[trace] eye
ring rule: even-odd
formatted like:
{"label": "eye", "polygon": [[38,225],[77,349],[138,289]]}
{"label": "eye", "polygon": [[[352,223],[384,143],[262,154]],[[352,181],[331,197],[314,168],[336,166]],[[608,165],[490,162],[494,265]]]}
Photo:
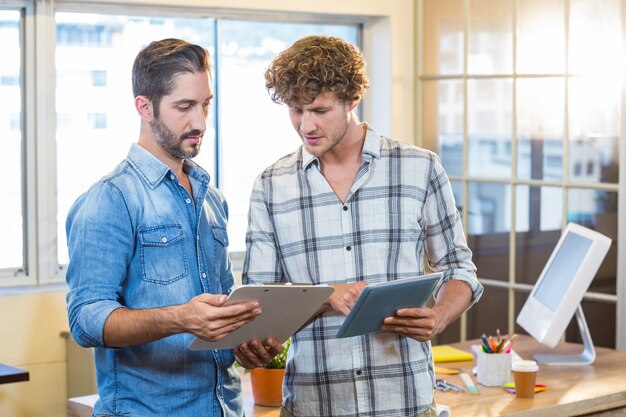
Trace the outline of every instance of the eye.
{"label": "eye", "polygon": [[184,111],[189,111],[192,107],[191,105],[182,105],[177,108],[181,111],[186,112]]}

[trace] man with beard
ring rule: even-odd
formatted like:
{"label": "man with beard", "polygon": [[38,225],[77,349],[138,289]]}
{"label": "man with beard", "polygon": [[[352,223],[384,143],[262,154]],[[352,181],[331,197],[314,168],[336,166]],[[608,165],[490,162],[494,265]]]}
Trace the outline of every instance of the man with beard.
{"label": "man with beard", "polygon": [[222,194],[209,183],[209,175],[191,160],[200,150],[210,104],[213,97],[208,52],[203,48],[175,38],[153,42],[141,50],[134,63],[132,75],[136,109],[142,121],[138,143],[132,145],[126,159],[77,199],[69,213],[66,225],[70,258],[66,277],[69,288],[67,301],[70,329],[73,337],[81,346],[94,348],[99,396],[94,408],[94,416],[239,416],[243,415],[239,376],[233,366],[235,359],[247,368],[267,363],[282,348],[276,340],[255,341],[238,350],[243,357],[236,357],[233,350],[189,351],[187,346],[194,336],[215,342],[261,313],[258,303],[249,302],[225,306],[226,297],[234,283],[227,251],[228,240],[226,232],[228,209]]}
{"label": "man with beard", "polygon": [[[437,415],[433,398],[433,363],[429,340],[441,332],[480,297],[483,288],[477,279],[449,182],[437,156],[432,152],[382,136],[367,124],[359,121],[355,111],[368,86],[365,61],[357,48],[340,39],[311,35],[298,41],[277,56],[265,73],[266,85],[274,101],[288,105],[291,122],[303,144],[295,152],[280,159],[260,174],[255,182],[251,198],[243,281],[249,283],[294,281],[333,285],[335,291],[317,317],[293,336],[283,387],[284,399],[281,417],[347,416],[428,417]],[[334,336],[367,284],[417,276],[425,272],[425,259],[432,269],[443,273],[432,308],[406,308],[385,319],[379,333],[341,339]]]}

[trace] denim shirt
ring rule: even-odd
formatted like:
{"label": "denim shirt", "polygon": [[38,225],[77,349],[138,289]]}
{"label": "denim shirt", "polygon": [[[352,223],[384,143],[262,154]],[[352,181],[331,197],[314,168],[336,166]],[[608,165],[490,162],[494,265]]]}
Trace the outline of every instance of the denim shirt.
{"label": "denim shirt", "polygon": [[66,279],[69,286],[67,301],[70,330],[74,339],[83,347],[94,347],[99,397],[94,409],[94,415],[133,417],[140,416],[243,416],[239,376],[233,366],[234,355],[232,350],[192,351],[186,348],[192,339],[191,334],[178,334],[149,343],[124,348],[106,348],[103,341],[103,330],[106,319],[116,308],[145,309],[182,304],[201,293],[228,294],[234,282],[227,250],[226,224],[228,213],[227,204],[219,191],[209,184],[209,175],[192,161],[185,161],[184,167],[189,176],[193,192],[193,199],[166,165],[137,144],[133,144],[126,159],[79,198],[70,210],[66,225],[70,258]]}

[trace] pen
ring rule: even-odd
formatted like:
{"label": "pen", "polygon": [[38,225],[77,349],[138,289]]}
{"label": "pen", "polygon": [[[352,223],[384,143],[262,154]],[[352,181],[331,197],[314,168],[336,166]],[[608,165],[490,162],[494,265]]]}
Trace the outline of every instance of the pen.
{"label": "pen", "polygon": [[466,387],[469,394],[478,394],[480,393],[478,389],[471,379],[469,375],[467,373],[463,372],[459,375],[459,376]]}
{"label": "pen", "polygon": [[491,348],[485,334],[482,334],[481,338],[483,343],[483,345],[482,347],[484,352],[489,353],[491,353]]}
{"label": "pen", "polygon": [[497,347],[496,353],[506,352],[503,350],[503,346],[506,344],[507,336],[504,336],[499,343]]}
{"label": "pen", "polygon": [[489,346],[492,352],[495,352],[496,350],[496,343],[491,335],[490,335],[488,339],[489,341]]}
{"label": "pen", "polygon": [[502,349],[503,352],[509,353],[514,343],[514,341],[517,337],[518,336],[517,334],[513,334],[505,344]]}

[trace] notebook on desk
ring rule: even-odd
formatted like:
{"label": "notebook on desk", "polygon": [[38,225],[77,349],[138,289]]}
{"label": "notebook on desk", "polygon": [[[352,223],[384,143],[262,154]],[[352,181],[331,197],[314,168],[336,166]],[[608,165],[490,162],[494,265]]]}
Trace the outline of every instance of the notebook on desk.
{"label": "notebook on desk", "polygon": [[462,361],[469,361],[473,360],[473,355],[469,352],[453,347],[449,345],[436,345],[432,347],[433,359],[435,363],[451,362]]}

